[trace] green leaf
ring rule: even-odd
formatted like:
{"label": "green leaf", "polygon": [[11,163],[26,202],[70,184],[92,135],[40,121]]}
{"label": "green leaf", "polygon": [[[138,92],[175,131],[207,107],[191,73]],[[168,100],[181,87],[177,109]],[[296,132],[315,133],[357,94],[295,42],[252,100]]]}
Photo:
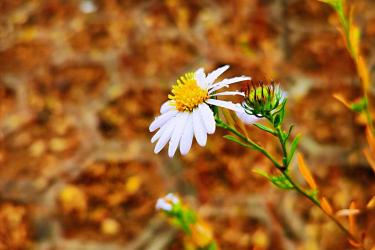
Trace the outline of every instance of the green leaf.
{"label": "green leaf", "polygon": [[235,142],[244,147],[250,148],[255,150],[258,149],[253,146],[243,142],[237,137],[230,135],[226,135],[222,137],[226,138],[225,139]]}
{"label": "green leaf", "polygon": [[284,139],[284,143],[285,142],[289,139],[291,133],[294,126],[295,125],[291,125],[289,128],[289,130]]}
{"label": "green leaf", "polygon": [[288,190],[294,188],[293,184],[283,175],[276,176],[270,175],[266,172],[262,170],[258,169],[256,169],[252,171],[266,178],[276,186],[279,188]]}
{"label": "green leaf", "polygon": [[210,244],[204,247],[201,247],[196,250],[217,250],[217,246],[215,242],[211,242]]}
{"label": "green leaf", "polygon": [[325,3],[326,3],[330,5],[337,11],[340,11],[338,10],[342,9],[343,4],[343,0],[318,0]]}
{"label": "green leaf", "polygon": [[270,178],[268,173],[266,171],[259,169],[253,169],[252,171],[255,173],[260,175],[268,179]]}
{"label": "green leaf", "polygon": [[196,223],[197,217],[196,219],[196,215],[194,211],[188,208],[185,208],[178,204],[172,207],[174,208],[170,211],[166,211],[167,216],[173,219],[172,222],[175,225],[185,232],[187,234],[191,234],[190,225]]}
{"label": "green leaf", "polygon": [[344,0],[318,0],[320,1],[329,4],[336,12],[342,25],[347,37],[348,37],[349,33],[349,22],[345,14],[344,7]]}
{"label": "green leaf", "polygon": [[285,107],[287,100],[285,99],[282,103],[279,109],[274,113],[273,112],[274,119],[273,117],[274,122],[272,123],[274,123],[274,127],[277,127],[283,122],[285,115],[286,112]]}
{"label": "green leaf", "polygon": [[287,165],[289,166],[290,163],[293,158],[294,155],[298,145],[299,141],[301,137],[300,133],[299,135],[297,135],[291,144],[288,156]]}
{"label": "green leaf", "polygon": [[308,192],[308,194],[309,196],[315,199],[318,199],[318,191],[319,190],[315,189]]}
{"label": "green leaf", "polygon": [[264,125],[257,123],[252,124],[262,130],[274,135],[276,135],[276,132],[272,129]]}
{"label": "green leaf", "polygon": [[279,113],[277,113],[274,118],[274,126],[277,127],[281,124],[282,120],[281,121],[281,117]]}
{"label": "green leaf", "polygon": [[294,187],[290,182],[284,175],[279,175],[281,176],[272,176],[271,178],[271,182],[276,186],[282,189],[293,189]]}
{"label": "green leaf", "polygon": [[368,103],[367,99],[365,98],[367,97],[362,97],[361,99],[351,104],[350,108],[354,111],[359,113],[364,111],[365,110],[366,110]]}
{"label": "green leaf", "polygon": [[285,99],[282,104],[282,105],[280,113],[281,119],[281,121],[282,123],[285,117],[286,110],[285,106],[286,106],[287,99]]}

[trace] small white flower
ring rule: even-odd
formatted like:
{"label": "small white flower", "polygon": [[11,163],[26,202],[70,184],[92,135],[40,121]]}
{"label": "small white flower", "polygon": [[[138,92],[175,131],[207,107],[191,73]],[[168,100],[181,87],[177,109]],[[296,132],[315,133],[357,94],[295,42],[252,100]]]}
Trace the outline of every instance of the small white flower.
{"label": "small white flower", "polygon": [[85,0],[81,1],[80,5],[80,9],[82,12],[87,14],[92,13],[96,11],[97,11],[97,7],[93,1],[91,0]]}
{"label": "small white flower", "polygon": [[165,199],[169,201],[173,204],[175,204],[179,203],[179,198],[174,194],[172,193],[170,193],[166,195],[165,198]]}
{"label": "small white flower", "polygon": [[163,104],[160,109],[161,115],[156,118],[151,124],[149,128],[151,133],[159,129],[156,134],[152,137],[151,142],[153,143],[157,141],[154,152],[158,154],[169,141],[168,156],[173,157],[179,145],[181,155],[186,155],[189,151],[191,147],[194,136],[199,146],[206,146],[207,134],[214,134],[216,125],[213,113],[209,105],[222,107],[236,111],[240,111],[242,108],[240,104],[235,104],[229,101],[217,100],[215,96],[221,96],[244,95],[244,93],[236,91],[226,91],[218,93],[215,92],[234,83],[251,79],[252,78],[243,76],[226,79],[215,83],[215,80],[230,67],[226,65],[215,70],[206,76],[202,67],[194,73],[188,73],[181,77],[173,87],[168,101]]}
{"label": "small white flower", "polygon": [[165,196],[165,197],[157,199],[156,206],[155,205],[156,210],[171,211],[174,204],[180,203],[179,202],[179,198],[175,195],[171,193],[170,193]]}

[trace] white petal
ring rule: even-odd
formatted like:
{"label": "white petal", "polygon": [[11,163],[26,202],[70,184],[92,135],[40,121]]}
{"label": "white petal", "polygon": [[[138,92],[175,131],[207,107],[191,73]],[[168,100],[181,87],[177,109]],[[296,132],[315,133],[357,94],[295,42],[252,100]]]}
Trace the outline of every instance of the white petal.
{"label": "white petal", "polygon": [[169,203],[163,198],[159,198],[157,201],[157,202],[155,206],[156,210],[171,211],[172,209],[172,205]]}
{"label": "white petal", "polygon": [[174,106],[171,105],[170,101],[167,101],[163,103],[160,109],[160,113],[162,114],[175,108],[174,107]]}
{"label": "white petal", "polygon": [[160,138],[160,137],[164,130],[162,129],[166,127],[164,126],[162,127],[155,133],[151,139],[151,143],[153,143]]}
{"label": "white petal", "polygon": [[204,146],[206,145],[207,137],[207,133],[205,129],[205,127],[201,118],[200,113],[198,109],[197,109],[195,110],[194,110],[192,115],[193,117],[193,124],[194,134],[198,144],[203,147]]}
{"label": "white petal", "polygon": [[237,112],[238,111],[242,111],[243,109],[243,108],[240,104],[236,103],[236,104],[229,101],[225,101],[213,99],[210,99],[206,100],[206,103],[217,106],[229,109]]}
{"label": "white petal", "polygon": [[184,130],[183,134],[180,141],[180,152],[182,155],[186,155],[189,151],[191,147],[192,143],[193,135],[193,123],[192,114],[189,113]]}
{"label": "white petal", "polygon": [[181,113],[180,113],[176,116],[175,123],[176,123],[170,142],[169,141],[168,156],[172,158],[175,153],[177,148],[179,144],[180,139],[183,133],[184,128],[186,123],[186,119],[187,119],[189,114],[185,112]]}
{"label": "white petal", "polygon": [[240,120],[246,124],[252,124],[259,120],[261,118],[259,118],[254,115],[250,115],[248,114],[244,111],[239,111],[235,113],[237,114],[237,116]]}
{"label": "white petal", "polygon": [[207,75],[206,79],[207,85],[206,85],[207,87],[211,85],[215,80],[229,68],[229,65],[224,65],[226,66],[223,66],[213,71]]}
{"label": "white petal", "polygon": [[166,123],[168,124],[163,125],[166,126],[160,137],[155,147],[154,151],[156,154],[160,152],[165,145],[166,145],[168,141],[171,137],[173,131],[175,127],[176,123],[175,120],[177,119],[174,117]]}
{"label": "white petal", "polygon": [[225,92],[216,93],[212,95],[209,96],[219,96],[230,95],[234,96],[232,95],[238,95],[245,96],[245,93],[237,91],[223,91]]}
{"label": "white petal", "polygon": [[155,120],[151,123],[149,127],[149,131],[152,132],[164,125],[164,124],[178,113],[178,111],[176,110],[171,110],[155,118]]}
{"label": "white petal", "polygon": [[236,83],[242,81],[251,80],[251,77],[241,76],[239,77],[237,77],[226,79],[223,80],[210,86],[209,89],[210,89],[208,93],[210,94],[215,91],[224,87],[228,87],[231,84]]}
{"label": "white petal", "polygon": [[276,93],[280,93],[281,95],[280,103],[281,102],[282,102],[288,97],[288,93],[281,88],[280,85],[276,85],[275,87],[274,85],[274,92]]}
{"label": "white petal", "polygon": [[170,201],[174,204],[175,204],[179,203],[179,199],[178,196],[177,196],[173,193],[168,193],[164,198]]}
{"label": "white petal", "polygon": [[212,111],[207,104],[203,103],[198,106],[198,110],[200,114],[202,120],[206,131],[209,134],[213,134],[215,131],[215,124],[216,126],[214,115]]}
{"label": "white petal", "polygon": [[206,78],[203,68],[199,68],[195,73],[195,78],[198,84],[202,89],[206,89],[207,88],[206,79]]}

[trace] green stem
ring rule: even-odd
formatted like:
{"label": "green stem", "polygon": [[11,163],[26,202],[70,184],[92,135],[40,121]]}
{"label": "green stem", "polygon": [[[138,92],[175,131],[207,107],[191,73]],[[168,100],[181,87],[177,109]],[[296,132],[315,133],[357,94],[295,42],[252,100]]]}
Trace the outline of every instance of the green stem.
{"label": "green stem", "polygon": [[283,175],[284,176],[285,176],[292,185],[297,192],[301,194],[308,199],[314,204],[336,224],[350,239],[356,242],[360,242],[357,238],[340,223],[334,216],[323,209],[320,203],[320,201],[313,196],[310,195],[305,191],[297,184],[293,181],[291,177],[285,172],[281,171]]}
{"label": "green stem", "polygon": [[[215,119],[217,126],[227,130],[233,133],[237,136],[243,141],[250,145],[254,149],[259,151],[269,159],[282,174],[290,183],[296,191],[312,202],[315,205],[335,223],[348,237],[355,242],[360,242],[356,237],[337,220],[334,216],[323,209],[319,200],[312,195],[308,193],[301,187],[288,175],[287,171],[289,164],[287,160],[283,160],[281,164],[277,162],[273,156],[269,153],[261,146],[242,134],[233,127],[223,122],[220,118],[216,117]],[[278,127],[273,126],[273,121],[272,116],[268,118],[276,132],[276,136],[279,140],[282,149],[283,159],[288,159],[288,153],[286,145],[285,134],[280,125],[276,126]],[[362,245],[361,246],[362,249],[366,249]]]}
{"label": "green stem", "polygon": [[240,139],[247,143],[267,157],[277,168],[281,168],[283,166],[279,163],[278,163],[276,159],[261,146],[242,134],[233,127],[225,123],[221,120],[218,118],[216,118],[216,122],[218,126],[231,132],[238,136]]}
{"label": "green stem", "polygon": [[[356,237],[341,224],[334,216],[323,209],[321,205],[319,200],[315,198],[315,196],[309,194],[302,188],[296,183],[293,180],[283,169],[288,169],[289,166],[284,164],[288,164],[287,163],[283,161],[283,164],[282,169],[278,168],[281,172],[284,177],[289,181],[297,192],[301,194],[309,200],[318,207],[319,207],[321,211],[327,215],[344,233],[352,240],[356,242],[359,242]],[[276,127],[278,128],[275,128],[277,132],[277,136],[279,139],[280,143],[282,147],[283,154],[283,158],[287,158],[286,142],[283,140],[284,136],[284,132],[282,131],[280,126]]]}
{"label": "green stem", "polygon": [[[349,18],[345,14],[344,10],[344,6],[341,5],[340,8],[334,8],[339,18],[345,36],[347,48],[353,60],[357,66],[357,72],[358,70],[358,63],[359,65],[358,59],[360,55],[360,52],[359,55],[354,54],[353,47],[352,42],[351,44],[350,34],[351,30],[350,29],[350,22]],[[369,127],[371,132],[375,134],[375,131],[372,118],[371,115],[371,107],[368,90],[366,88],[363,83],[363,87],[364,95],[367,101],[367,104],[365,110],[365,114],[367,119],[367,123]],[[359,75],[361,79],[361,75],[359,74]],[[360,80],[363,81],[363,79]]]}

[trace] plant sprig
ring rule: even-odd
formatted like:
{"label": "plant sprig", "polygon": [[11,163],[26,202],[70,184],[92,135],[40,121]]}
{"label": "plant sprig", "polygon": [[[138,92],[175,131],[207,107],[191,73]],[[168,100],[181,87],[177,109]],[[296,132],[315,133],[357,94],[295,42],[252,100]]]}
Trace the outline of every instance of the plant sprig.
{"label": "plant sprig", "polygon": [[[292,177],[289,170],[291,163],[297,149],[300,138],[299,134],[291,141],[291,132],[293,128],[293,125],[289,126],[288,131],[283,131],[282,126],[286,111],[286,105],[287,99],[285,98],[279,106],[275,107],[276,111],[272,110],[262,110],[258,105],[256,110],[261,110],[256,116],[263,118],[267,121],[267,125],[257,123],[253,125],[263,131],[272,135],[278,140],[282,153],[282,161],[280,162],[269,152],[264,148],[237,130],[234,125],[227,124],[216,114],[216,125],[234,134],[236,136],[228,135],[224,136],[224,138],[237,143],[243,146],[259,152],[266,156],[281,173],[280,175],[272,175],[262,170],[257,170],[253,171],[266,178],[276,186],[279,188],[287,190],[295,190],[309,200],[323,211],[347,236],[352,245],[356,244],[360,248],[364,249],[362,242],[351,232],[336,219],[328,202],[324,197],[319,201],[318,194],[319,191],[308,168],[304,164],[302,156],[300,156],[299,161],[300,166],[303,170],[301,172],[305,178],[311,189],[306,189],[299,185]],[[246,113],[254,115],[250,102],[243,106],[246,112]],[[266,101],[273,101],[268,96]],[[277,94],[274,98],[279,98]],[[259,100],[257,100],[257,104],[259,104]]]}

